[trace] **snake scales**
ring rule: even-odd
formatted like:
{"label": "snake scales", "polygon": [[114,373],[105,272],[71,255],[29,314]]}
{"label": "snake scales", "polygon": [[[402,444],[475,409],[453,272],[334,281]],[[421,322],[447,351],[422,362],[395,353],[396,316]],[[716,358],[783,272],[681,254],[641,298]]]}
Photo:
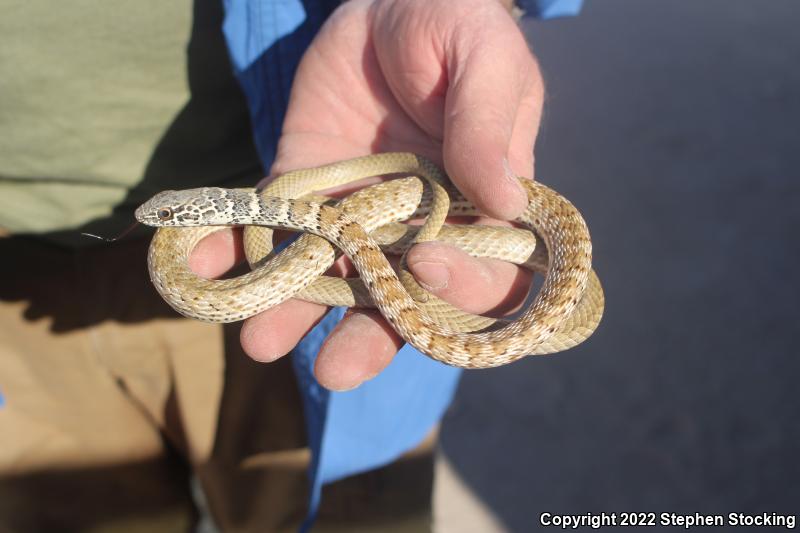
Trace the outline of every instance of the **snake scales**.
{"label": "snake scales", "polygon": [[[416,349],[441,362],[465,368],[483,368],[506,364],[527,355],[554,353],[575,346],[590,336],[600,321],[604,304],[602,287],[591,267],[591,243],[585,222],[575,207],[556,192],[537,182],[521,179],[529,200],[528,208],[516,221],[522,228],[443,225],[446,215],[477,215],[476,209],[457,193],[437,167],[421,157],[406,153],[385,153],[287,173],[273,180],[264,190],[207,188],[159,193],[136,210],[137,221],[158,227],[148,254],[149,274],[160,295],[181,314],[208,322],[233,322],[252,316],[293,296],[329,305],[376,306],[395,330]],[[546,274],[538,294],[514,321],[493,319],[462,312],[423,290],[402,267],[398,277],[383,253],[401,253],[412,244],[435,239],[453,243],[474,256],[503,259]],[[190,270],[187,258],[199,241],[222,226],[245,225],[245,250],[253,270],[237,278],[222,280],[202,279]],[[363,189],[335,204],[313,192],[369,177],[389,174],[405,176]],[[324,277],[324,273],[337,256],[331,243],[349,257],[361,277],[357,280]],[[272,227],[306,232],[279,254],[272,251]],[[425,215],[422,227],[397,222]]]}

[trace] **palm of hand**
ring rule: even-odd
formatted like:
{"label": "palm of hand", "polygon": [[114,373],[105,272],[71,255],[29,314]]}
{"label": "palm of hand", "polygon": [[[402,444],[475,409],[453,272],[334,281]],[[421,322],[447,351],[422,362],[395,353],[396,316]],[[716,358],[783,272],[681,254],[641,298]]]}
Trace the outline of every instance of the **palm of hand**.
{"label": "palm of hand", "polygon": [[[276,175],[287,169],[305,167],[376,152],[395,151],[413,151],[441,163],[441,133],[427,131],[404,109],[403,104],[413,105],[392,90],[388,76],[398,77],[401,73],[387,71],[392,65],[382,65],[379,59],[374,38],[370,33],[372,14],[367,2],[351,2],[334,14],[309,48],[297,73],[272,175]],[[428,72],[414,75],[419,92],[427,92],[436,96]],[[425,36],[410,36],[414,41]],[[411,109],[416,116],[421,110]]]}

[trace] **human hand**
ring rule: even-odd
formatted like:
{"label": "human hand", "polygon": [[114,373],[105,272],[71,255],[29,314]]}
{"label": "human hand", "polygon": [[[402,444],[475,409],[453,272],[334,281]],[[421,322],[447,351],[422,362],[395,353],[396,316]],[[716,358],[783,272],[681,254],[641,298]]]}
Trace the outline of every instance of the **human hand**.
{"label": "human hand", "polygon": [[[457,187],[486,214],[504,220],[516,218],[528,203],[515,176],[532,177],[534,143],[540,117],[543,91],[539,70],[519,29],[500,0],[352,0],[342,5],[324,25],[302,60],[296,76],[272,175],[376,152],[407,151],[418,153],[442,164]],[[516,267],[499,261],[474,259],[452,247],[434,242],[415,246],[407,255],[408,267],[424,287],[458,307],[471,312],[501,314],[519,303],[526,293],[530,276]],[[351,310],[323,344],[314,371],[321,384],[335,390],[349,389],[378,374],[404,343],[376,311]],[[288,353],[326,311],[326,307],[292,299],[244,322],[241,343],[248,355],[260,361],[272,361]],[[204,244],[191,258],[197,273],[214,274],[220,257],[213,242]],[[222,232],[216,239],[230,239]],[[348,268],[340,262],[339,273]]]}

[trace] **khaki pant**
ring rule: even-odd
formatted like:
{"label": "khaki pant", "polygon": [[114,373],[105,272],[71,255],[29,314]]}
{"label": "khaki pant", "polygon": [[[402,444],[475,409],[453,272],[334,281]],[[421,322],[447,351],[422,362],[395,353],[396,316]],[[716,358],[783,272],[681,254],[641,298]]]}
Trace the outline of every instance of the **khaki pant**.
{"label": "khaki pant", "polygon": [[[158,297],[148,280],[145,262],[146,242],[134,240],[82,251],[65,250],[27,238],[0,238],[0,391],[6,402],[0,409],[0,531],[188,531],[199,519],[190,482],[193,474],[214,520],[222,531],[294,531],[306,513],[308,452],[299,396],[288,357],[272,364],[256,364],[240,351],[237,326],[222,327],[180,318]],[[432,475],[431,442],[394,465],[326,487],[317,531],[424,531],[429,528]]]}

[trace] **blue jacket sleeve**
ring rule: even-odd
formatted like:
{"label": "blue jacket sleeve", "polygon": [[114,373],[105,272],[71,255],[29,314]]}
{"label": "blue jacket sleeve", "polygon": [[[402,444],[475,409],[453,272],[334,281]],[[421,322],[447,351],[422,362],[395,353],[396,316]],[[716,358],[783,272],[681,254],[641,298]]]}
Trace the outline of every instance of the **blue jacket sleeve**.
{"label": "blue jacket sleeve", "polygon": [[524,12],[525,16],[530,16],[542,19],[549,19],[553,18],[577,15],[582,7],[583,0],[517,0],[517,4]]}

